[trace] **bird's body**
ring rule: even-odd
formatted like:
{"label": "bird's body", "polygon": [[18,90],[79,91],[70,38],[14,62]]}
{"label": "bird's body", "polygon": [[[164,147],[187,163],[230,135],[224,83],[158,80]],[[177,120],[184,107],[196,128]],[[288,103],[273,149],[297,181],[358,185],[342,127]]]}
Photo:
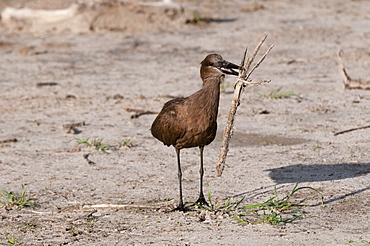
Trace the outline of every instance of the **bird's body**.
{"label": "bird's body", "polygon": [[215,85],[209,85],[188,97],[184,98],[177,98],[167,102],[155,120],[151,129],[154,136],[168,146],[172,145],[177,149],[188,148],[208,145],[214,140],[217,128],[217,119],[219,99],[219,84],[223,81],[223,76],[220,76],[219,83],[215,83]]}
{"label": "bird's body", "polygon": [[181,182],[182,176],[180,161],[180,150],[184,148],[199,147],[201,155],[200,180],[200,194],[197,202],[203,204],[207,204],[203,194],[203,148],[215,139],[217,128],[217,120],[220,92],[220,85],[223,81],[225,76],[224,73],[238,75],[232,68],[238,68],[238,66],[226,61],[219,55],[215,54],[210,54],[201,62],[201,77],[203,81],[203,85],[201,89],[188,97],[182,98],[178,98],[168,101],[164,106],[154,121],[151,128],[152,135],[166,145],[175,147],[178,159],[178,174],[180,189],[180,200],[179,209],[184,210],[182,198],[182,186]]}

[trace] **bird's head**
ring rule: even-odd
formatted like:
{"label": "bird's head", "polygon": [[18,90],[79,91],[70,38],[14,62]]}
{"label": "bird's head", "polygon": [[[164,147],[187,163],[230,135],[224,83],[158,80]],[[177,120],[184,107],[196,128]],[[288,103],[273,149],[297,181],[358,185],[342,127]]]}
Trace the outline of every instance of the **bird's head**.
{"label": "bird's head", "polygon": [[201,70],[200,68],[201,77],[203,80],[208,77],[212,77],[221,75],[222,74],[238,75],[238,72],[232,69],[238,69],[241,67],[223,59],[221,55],[217,54],[209,54],[201,63]]}

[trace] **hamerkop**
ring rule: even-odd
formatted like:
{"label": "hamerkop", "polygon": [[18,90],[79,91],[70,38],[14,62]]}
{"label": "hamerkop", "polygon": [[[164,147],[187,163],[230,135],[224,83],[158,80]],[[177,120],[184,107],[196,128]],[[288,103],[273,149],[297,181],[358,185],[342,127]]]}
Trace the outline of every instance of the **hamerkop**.
{"label": "hamerkop", "polygon": [[203,85],[201,89],[188,97],[174,99],[167,102],[152,124],[151,131],[153,136],[168,146],[173,145],[177,154],[180,201],[177,210],[184,211],[182,191],[182,174],[180,160],[180,150],[185,148],[200,147],[200,192],[199,197],[196,203],[201,204],[207,204],[203,192],[203,151],[204,147],[212,142],[216,136],[218,111],[220,92],[220,84],[224,81],[225,74],[238,75],[233,69],[237,69],[240,67],[225,60],[218,54],[210,54],[201,62],[200,75],[203,81]]}

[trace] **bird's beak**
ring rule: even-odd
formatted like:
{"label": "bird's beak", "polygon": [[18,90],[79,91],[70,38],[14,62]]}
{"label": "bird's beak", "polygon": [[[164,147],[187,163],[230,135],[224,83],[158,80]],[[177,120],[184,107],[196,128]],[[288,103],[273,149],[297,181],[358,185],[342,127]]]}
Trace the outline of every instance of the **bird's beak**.
{"label": "bird's beak", "polygon": [[234,69],[240,69],[240,66],[237,65],[232,63],[225,60],[222,63],[221,61],[221,66],[217,67],[220,71],[226,74],[235,75],[239,75],[239,73],[238,72],[233,70]]}

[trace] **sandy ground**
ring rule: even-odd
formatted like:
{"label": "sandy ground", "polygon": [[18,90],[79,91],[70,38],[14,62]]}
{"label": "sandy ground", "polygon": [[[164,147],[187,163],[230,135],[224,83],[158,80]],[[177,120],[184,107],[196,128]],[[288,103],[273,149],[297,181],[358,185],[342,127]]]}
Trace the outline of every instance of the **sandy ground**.
{"label": "sandy ground", "polygon": [[[82,6],[80,15],[66,24],[61,23],[44,25],[7,23],[2,19],[0,41],[0,141],[17,138],[17,142],[0,143],[0,189],[20,193],[22,183],[38,205],[34,208],[10,209],[0,208],[0,244],[8,244],[8,238],[16,238],[19,245],[324,245],[370,245],[370,198],[369,128],[334,136],[335,132],[369,124],[370,90],[344,90],[338,67],[336,53],[340,48],[344,50],[344,60],[349,73],[354,78],[369,80],[370,42],[370,2],[366,0],[306,1],[283,0],[244,1],[188,1],[183,3],[183,9],[162,7],[143,7],[137,3],[121,6],[115,13],[125,13],[125,17],[134,21],[116,20],[121,24],[107,26],[109,19],[92,17],[103,16],[110,5]],[[178,200],[176,159],[174,149],[165,147],[150,135],[150,126],[155,117],[154,113],[131,119],[134,113],[124,110],[128,108],[158,112],[166,101],[173,97],[189,95],[200,88],[199,63],[207,54],[217,52],[229,61],[240,62],[245,46],[253,49],[265,32],[269,35],[263,50],[273,43],[274,48],[252,79],[271,79],[271,83],[246,89],[237,114],[234,136],[223,175],[218,178],[215,168],[232,95],[233,76],[226,79],[221,96],[218,124],[219,130],[216,140],[205,148],[205,179],[209,185],[213,199],[223,203],[230,196],[236,201],[245,196],[242,206],[260,203],[273,196],[274,185],[282,196],[291,190],[295,183],[316,188],[324,195],[325,205],[305,207],[306,215],[290,223],[277,226],[266,224],[242,224],[227,216],[200,218],[200,211],[180,212],[166,212],[162,209],[133,209],[127,210],[82,208],[82,204],[121,204],[148,205],[169,199]],[[198,194],[199,149],[182,150],[185,201],[195,201]],[[67,8],[54,1],[1,1],[1,10],[4,6],[46,8]],[[100,139],[116,148],[106,153],[77,143],[76,139]],[[185,24],[195,10],[217,20],[209,23]],[[281,86],[281,92],[291,92],[302,96],[277,99],[264,97]],[[298,196],[312,205],[320,200],[315,193],[303,191]],[[65,132],[63,124],[85,122],[74,134]],[[89,164],[83,157],[87,153],[94,164]],[[131,146],[121,146],[128,139]]]}

